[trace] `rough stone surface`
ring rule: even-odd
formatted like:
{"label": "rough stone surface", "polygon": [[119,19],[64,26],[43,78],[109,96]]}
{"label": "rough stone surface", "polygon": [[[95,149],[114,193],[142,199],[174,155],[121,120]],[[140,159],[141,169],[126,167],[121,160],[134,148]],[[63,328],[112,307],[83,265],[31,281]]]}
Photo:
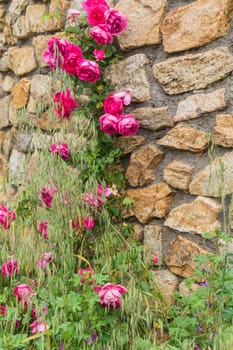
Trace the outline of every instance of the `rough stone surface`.
{"label": "rough stone surface", "polygon": [[143,107],[135,109],[131,112],[140,123],[140,127],[147,129],[156,131],[159,130],[164,129],[168,127],[172,127],[173,126],[173,122],[172,117],[169,113],[168,111],[168,107],[153,108],[151,107]]}
{"label": "rough stone surface", "polygon": [[[14,80],[11,76],[6,76],[4,79],[3,83],[2,84],[2,89],[3,91],[9,93],[7,92],[11,92],[12,86],[13,88]],[[0,83],[1,85],[1,81]]]}
{"label": "rough stone surface", "polygon": [[59,130],[63,128],[63,126],[66,130],[72,128],[72,125],[71,120],[56,118],[54,118],[52,111],[48,110],[41,114],[39,118],[35,121],[35,126],[36,126],[45,131],[50,131]]}
{"label": "rough stone surface", "polygon": [[174,292],[177,290],[178,286],[178,278],[172,273],[167,269],[162,269],[164,270],[159,270],[154,272],[155,277],[158,288],[165,303],[170,305],[174,304]]}
{"label": "rough stone surface", "polygon": [[[116,91],[119,90],[129,89],[131,91],[132,101],[135,102],[144,102],[150,100],[151,97],[150,92],[150,85],[146,75],[145,66],[148,62],[146,55],[142,54],[136,54],[109,66],[107,68],[105,72],[105,80],[110,81],[115,87]],[[121,72],[121,74],[118,73]]]}
{"label": "rough stone surface", "polygon": [[135,150],[136,148],[144,144],[145,143],[145,139],[143,136],[137,135],[136,135],[128,137],[129,136],[121,136],[116,138],[114,142],[114,146],[117,148],[118,147],[122,150],[121,155],[123,156],[128,154]]}
{"label": "rough stone surface", "polygon": [[190,96],[184,100],[179,103],[176,113],[174,117],[174,122],[177,122],[197,118],[203,115],[203,114],[226,108],[225,93],[225,88],[205,94],[195,94]]}
{"label": "rough stone surface", "polygon": [[144,261],[148,263],[152,263],[153,257],[158,254],[159,260],[158,264],[162,264],[162,243],[163,237],[162,227],[157,225],[146,225],[144,228]]}
{"label": "rough stone surface", "polygon": [[9,9],[9,13],[12,14],[17,15],[19,16],[25,9],[29,2],[29,0],[12,0]]}
{"label": "rough stone surface", "polygon": [[26,14],[26,19],[29,30],[33,33],[38,33],[43,32],[47,29],[45,29],[45,24],[47,20],[43,20],[43,17],[41,17],[47,13],[46,5],[42,4],[37,4],[35,5],[31,5],[27,7]]}
{"label": "rough stone surface", "polygon": [[132,198],[133,202],[126,212],[122,213],[124,217],[136,216],[139,222],[146,223],[153,218],[163,218],[167,213],[170,207],[172,199],[172,191],[170,187],[165,183],[157,183],[159,184],[152,185],[146,188],[138,189],[127,190],[125,193],[125,197]]}
{"label": "rough stone surface", "polygon": [[185,297],[190,295],[194,292],[199,288],[199,285],[196,283],[192,283],[189,287],[187,286],[186,285],[185,281],[184,281],[179,284],[179,292],[182,297]]}
{"label": "rough stone surface", "polygon": [[16,138],[18,134],[17,130],[14,128],[12,128],[8,130],[5,135],[4,141],[2,146],[2,150],[4,155],[7,159],[9,159],[11,152],[15,142]]}
{"label": "rough stone surface", "polygon": [[27,153],[30,152],[31,148],[32,135],[28,133],[20,133],[19,135],[18,133],[14,146],[14,148],[19,152]]}
{"label": "rough stone surface", "polygon": [[202,46],[224,35],[229,31],[231,22],[231,16],[233,9],[232,0],[218,0],[214,1],[206,0],[197,0],[185,6],[179,7],[169,13],[164,20],[162,28],[163,39],[163,43],[165,51],[170,53],[173,52],[177,52],[190,49],[191,48]]}
{"label": "rough stone surface", "polygon": [[221,197],[221,193],[223,193],[223,190],[225,195],[233,193],[233,166],[232,168],[233,160],[233,152],[228,152],[224,156],[217,158],[209,165],[202,171],[196,175],[190,183],[189,188],[190,194],[205,196],[216,197]]}
{"label": "rough stone surface", "polygon": [[0,72],[7,72],[9,68],[9,56],[8,52],[5,52],[1,58],[0,61]]}
{"label": "rough stone surface", "polygon": [[171,244],[170,249],[166,256],[165,261],[170,270],[174,273],[182,277],[187,278],[193,278],[197,280],[194,274],[197,264],[195,261],[195,256],[205,255],[206,254],[210,254],[210,252],[204,249],[197,244],[186,239],[180,236],[178,236]]}
{"label": "rough stone surface", "polygon": [[28,25],[28,21],[27,21],[25,16],[20,16],[17,20],[12,27],[12,32],[14,36],[20,39],[24,39],[28,38],[30,33]]}
{"label": "rough stone surface", "polygon": [[39,109],[43,106],[48,106],[51,104],[52,98],[52,80],[50,76],[43,75],[39,74],[35,74],[32,79],[31,82],[31,97],[34,99],[37,109]]}
{"label": "rough stone surface", "polygon": [[14,100],[11,100],[9,106],[9,120],[10,122],[14,127],[18,127],[19,125],[17,114],[17,110],[15,105],[13,101]]}
{"label": "rough stone surface", "polygon": [[4,184],[6,183],[7,177],[7,161],[3,155],[1,153],[0,156],[0,192],[2,192]]}
{"label": "rough stone surface", "polygon": [[32,39],[32,43],[35,49],[36,58],[39,65],[39,67],[45,67],[47,66],[43,59],[42,55],[44,51],[45,50],[47,49],[47,45],[48,41],[51,37],[51,35],[40,35],[38,36],[37,36]]}
{"label": "rough stone surface", "polygon": [[9,58],[9,67],[15,74],[19,76],[23,75],[32,71],[36,68],[36,64],[34,55],[34,51],[33,47],[29,46],[25,46],[21,48],[15,47],[13,47],[8,50]]}
{"label": "rough stone surface", "polygon": [[1,129],[8,126],[9,124],[9,105],[11,97],[10,96],[6,96],[6,97],[0,99],[0,110],[1,114],[0,121],[0,129]]}
{"label": "rough stone surface", "polygon": [[161,152],[156,146],[150,144],[141,147],[135,151],[131,154],[129,167],[127,169],[126,173],[126,177],[131,187],[141,186],[145,184],[149,183],[155,180],[155,176],[154,171],[157,166],[162,160],[163,156],[163,152]]}
{"label": "rough stone surface", "polygon": [[18,83],[13,86],[12,91],[13,101],[17,109],[19,109],[25,106],[26,106],[27,103],[29,98],[30,86],[30,80],[26,78],[22,78]]}
{"label": "rough stone surface", "polygon": [[215,227],[221,227],[220,222],[216,219],[218,215],[222,210],[222,206],[216,201],[212,199],[204,197],[199,196],[191,203],[186,203],[179,206],[175,208],[170,211],[167,219],[164,224],[164,225],[181,232],[185,232],[201,234],[208,232],[214,231]]}
{"label": "rough stone surface", "polygon": [[183,161],[174,160],[174,161],[170,163],[164,168],[163,177],[166,182],[171,186],[178,189],[186,191],[188,190],[194,168],[190,164],[182,162]]}
{"label": "rough stone surface", "polygon": [[221,115],[217,115],[216,118],[216,125],[214,129],[214,143],[218,145],[220,145],[224,147],[233,147],[233,116],[228,114],[225,114]]}
{"label": "rough stone surface", "polygon": [[206,52],[195,54],[189,54],[182,56],[170,58],[153,66],[153,73],[155,78],[159,82],[166,93],[171,94],[179,94],[188,91],[206,88],[206,87],[223,78],[233,71],[233,57],[230,53],[227,47],[220,47]]}
{"label": "rough stone surface", "polygon": [[[162,20],[166,10],[167,4],[167,0],[159,0],[155,1],[151,0],[126,0],[120,0],[117,5],[117,9],[121,11],[128,18],[128,22],[127,29],[121,34],[117,38],[121,49],[126,50],[147,45],[155,44],[159,44],[161,42],[160,33],[160,28]],[[143,28],[143,30],[135,30],[135,28]]]}
{"label": "rough stone surface", "polygon": [[13,184],[17,185],[19,184],[23,184],[24,180],[23,181],[24,178],[26,162],[26,155],[23,153],[16,151],[18,150],[13,149],[9,160],[9,179],[12,185]]}
{"label": "rough stone surface", "polygon": [[158,144],[172,149],[183,150],[188,151],[194,153],[199,153],[205,151],[208,147],[208,143],[207,134],[204,132],[182,124],[178,124],[166,134],[163,138],[158,141]]}

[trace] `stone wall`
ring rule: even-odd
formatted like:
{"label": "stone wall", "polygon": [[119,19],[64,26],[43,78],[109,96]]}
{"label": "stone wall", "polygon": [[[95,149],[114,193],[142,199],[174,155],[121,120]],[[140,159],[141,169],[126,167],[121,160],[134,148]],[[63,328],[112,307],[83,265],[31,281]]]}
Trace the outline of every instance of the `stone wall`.
{"label": "stone wall", "polygon": [[[123,161],[129,186],[127,196],[133,198],[133,205],[123,215],[135,224],[135,236],[145,241],[145,259],[151,260],[154,254],[159,254],[161,264],[166,264],[172,272],[183,277],[192,276],[194,266],[193,255],[205,253],[208,247],[202,236],[203,232],[211,231],[223,222],[222,193],[229,199],[233,190],[233,58],[233,29],[231,25],[233,14],[233,0],[121,0],[110,2],[128,16],[128,29],[118,37],[117,46],[125,58],[108,68],[106,78],[116,85],[116,89],[131,89],[134,103],[128,108],[127,113],[133,113],[141,125],[138,135],[133,137],[119,137],[117,142],[124,152]],[[38,1],[20,0],[0,1],[0,86],[0,109],[1,183],[7,177],[14,186],[25,172],[26,160],[25,153],[34,151],[37,134],[19,131],[23,125],[31,124],[46,132],[42,144],[46,145],[53,138],[47,133],[53,129],[59,130],[59,122],[55,125],[47,110],[51,100],[53,85],[41,55],[53,33],[61,32],[64,27],[66,10],[70,7],[80,9],[80,0],[72,3],[65,0]],[[8,192],[1,193],[1,201],[13,193],[14,188],[8,186]],[[22,118],[17,119],[17,111],[23,111]],[[59,6],[61,16],[53,16]],[[43,105],[43,111],[37,111],[37,105]]]}

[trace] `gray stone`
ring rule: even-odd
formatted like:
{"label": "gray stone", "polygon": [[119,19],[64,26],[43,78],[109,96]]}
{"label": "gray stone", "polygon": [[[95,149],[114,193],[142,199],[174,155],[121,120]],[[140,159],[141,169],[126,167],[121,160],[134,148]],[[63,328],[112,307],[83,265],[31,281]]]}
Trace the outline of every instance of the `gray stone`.
{"label": "gray stone", "polygon": [[16,139],[16,141],[14,147],[18,152],[26,153],[30,152],[31,148],[32,135],[27,133],[19,133]]}
{"label": "gray stone", "polygon": [[150,92],[150,85],[146,75],[145,66],[148,62],[147,57],[143,54],[136,54],[118,62],[107,67],[105,73],[105,80],[108,81],[115,86],[115,91],[120,90],[129,89],[131,92],[133,102],[144,102],[150,100],[151,97]]}
{"label": "gray stone", "polygon": [[164,129],[168,127],[172,127],[173,126],[173,122],[172,117],[169,113],[168,111],[168,107],[153,108],[151,107],[143,107],[135,109],[131,112],[140,123],[140,127],[147,129],[156,131],[159,130]]}
{"label": "gray stone", "polygon": [[9,96],[7,96],[0,99],[0,116],[1,114],[0,121],[0,129],[4,128],[8,126],[9,126],[9,105],[11,97]]}
{"label": "gray stone", "polygon": [[178,94],[189,91],[206,88],[208,86],[219,80],[223,79],[233,71],[233,57],[230,53],[227,47],[218,47],[216,49],[196,54],[189,54],[182,56],[170,58],[153,66],[153,72],[155,79],[159,82],[166,93],[171,94]]}
{"label": "gray stone", "polygon": [[162,264],[162,241],[163,237],[162,227],[157,225],[148,225],[144,226],[144,261],[148,263],[152,263],[153,258],[155,255],[159,257],[159,264]]}
{"label": "gray stone", "polygon": [[19,152],[15,149],[13,149],[9,160],[9,179],[10,183],[15,185],[19,185],[24,183],[24,178],[26,163],[26,155],[23,153]]}
{"label": "gray stone", "polygon": [[225,88],[205,94],[195,94],[190,96],[184,100],[179,103],[176,113],[174,117],[174,122],[192,119],[200,117],[204,114],[218,110],[224,109],[226,107],[225,94]]}
{"label": "gray stone", "polygon": [[37,74],[35,75],[34,75],[31,81],[31,97],[32,97],[37,108],[38,109],[49,106],[51,104],[52,98],[52,81],[51,77],[46,75]]}
{"label": "gray stone", "polygon": [[174,304],[174,292],[177,290],[178,286],[178,278],[171,272],[167,269],[163,269],[163,270],[154,271],[155,278],[157,286],[161,294],[162,299],[165,303],[170,305]]}
{"label": "gray stone", "polygon": [[14,36],[20,39],[25,39],[29,37],[29,33],[30,33],[28,26],[28,22],[26,21],[26,17],[24,16],[20,16],[17,20],[12,27],[12,31]]}

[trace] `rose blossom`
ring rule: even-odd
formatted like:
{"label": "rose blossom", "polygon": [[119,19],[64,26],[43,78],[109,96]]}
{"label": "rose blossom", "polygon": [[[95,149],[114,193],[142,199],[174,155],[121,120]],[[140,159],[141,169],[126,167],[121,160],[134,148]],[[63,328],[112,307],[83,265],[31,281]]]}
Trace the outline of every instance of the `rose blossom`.
{"label": "rose blossom", "polygon": [[107,198],[111,196],[112,194],[112,188],[108,187],[104,188],[99,184],[97,186],[97,194],[100,196],[104,195]]}
{"label": "rose blossom", "polygon": [[69,159],[70,155],[70,151],[67,144],[65,143],[61,143],[60,146],[58,144],[54,143],[52,144],[51,144],[49,148],[52,154],[53,153],[61,156],[62,159],[66,161],[67,160]]}
{"label": "rose blossom", "polygon": [[108,10],[105,13],[105,23],[109,32],[113,35],[117,35],[124,31],[127,27],[127,21],[128,23],[127,17],[122,14],[116,9],[113,8]]}
{"label": "rose blossom", "polygon": [[103,115],[99,118],[100,125],[100,129],[106,134],[107,134],[111,135],[114,134],[118,132],[118,127],[119,117],[112,115],[108,113],[107,113]]}
{"label": "rose blossom", "polygon": [[69,9],[67,13],[67,15],[68,19],[72,22],[76,20],[76,18],[80,16],[80,11],[79,11],[75,9]]}
{"label": "rose blossom", "polygon": [[94,53],[96,59],[99,61],[103,60],[106,56],[105,55],[105,51],[101,49],[100,50],[94,49],[93,53]]}
{"label": "rose blossom", "polygon": [[154,264],[158,264],[159,260],[159,256],[157,255],[155,255],[152,260]]}
{"label": "rose blossom", "polygon": [[47,221],[41,221],[39,224],[39,226],[38,231],[40,235],[43,235],[41,236],[45,239],[48,239],[48,235],[47,231],[48,223]]}
{"label": "rose blossom", "polygon": [[6,306],[2,305],[0,307],[0,314],[1,316],[5,316],[7,313]]}
{"label": "rose blossom", "polygon": [[119,116],[123,114],[123,102],[121,98],[116,96],[114,93],[109,94],[105,100],[104,99],[103,105],[105,113],[107,113],[115,116]]}
{"label": "rose blossom", "polygon": [[89,11],[89,9],[97,5],[101,7],[105,10],[109,9],[109,6],[106,0],[87,0],[82,2],[82,6],[84,10]]}
{"label": "rose blossom", "polygon": [[67,90],[60,91],[55,94],[53,99],[54,105],[54,111],[56,115],[60,118],[64,118],[69,119],[71,114],[71,110],[76,108],[79,106],[78,105],[75,99],[71,97],[71,93],[70,89],[65,89]]}
{"label": "rose blossom", "polygon": [[102,198],[93,196],[93,194],[89,193],[87,193],[82,195],[83,200],[89,204],[89,205],[98,209],[99,208],[103,205],[103,200]]}
{"label": "rose blossom", "polygon": [[19,284],[21,285],[17,285],[13,292],[13,295],[17,297],[17,299],[18,303],[24,302],[23,303],[26,308],[28,306],[30,302],[31,290],[28,284]]}
{"label": "rose blossom", "polygon": [[2,204],[0,207],[0,224],[4,230],[8,230],[10,227],[11,221],[17,220],[16,219],[16,213],[12,211],[9,210],[6,206]]}
{"label": "rose blossom", "polygon": [[54,37],[52,37],[48,42],[48,49],[43,52],[43,58],[46,64],[52,69],[56,68],[57,66],[62,68],[65,58],[66,53],[69,52],[70,48],[73,44],[67,40],[62,39]]}
{"label": "rose blossom", "polygon": [[90,33],[91,36],[96,43],[100,45],[105,45],[108,43],[112,43],[113,39],[111,34],[108,31],[106,25],[101,25],[103,24],[96,26],[95,26],[91,28]]}
{"label": "rose blossom", "polygon": [[132,136],[136,134],[138,130],[139,126],[139,124],[137,120],[130,114],[126,115],[125,115],[119,120],[118,125],[118,131],[121,135],[126,136]]}
{"label": "rose blossom", "polygon": [[79,58],[78,63],[76,70],[78,76],[80,80],[89,81],[87,82],[94,83],[99,80],[101,75],[101,71],[99,65],[95,62],[90,60],[84,59],[80,59]]}
{"label": "rose blossom", "polygon": [[93,228],[95,224],[94,220],[90,217],[87,217],[83,219],[83,227],[86,229],[91,229]]}
{"label": "rose blossom", "polygon": [[51,252],[45,253],[44,252],[42,256],[37,262],[38,267],[42,268],[40,269],[45,269],[47,265],[53,261],[53,251]]}
{"label": "rose blossom", "polygon": [[96,281],[92,280],[92,278],[94,273],[93,269],[90,267],[89,267],[82,269],[82,268],[78,270],[78,275],[82,276],[81,277],[81,282],[84,283],[88,282],[93,283]]}
{"label": "rose blossom", "polygon": [[31,333],[34,334],[47,331],[49,328],[48,324],[46,322],[42,321],[42,317],[39,317],[39,318],[29,325],[29,326],[31,329]]}
{"label": "rose blossom", "polygon": [[116,93],[114,93],[114,96],[118,98],[122,99],[123,104],[125,105],[129,105],[131,102],[131,97],[130,90],[122,90],[124,91],[120,91]]}
{"label": "rose blossom", "polygon": [[40,194],[40,198],[44,204],[47,208],[51,208],[53,198],[57,190],[56,187],[50,188],[51,187],[46,187],[44,186],[41,190]]}
{"label": "rose blossom", "polygon": [[82,52],[81,48],[77,45],[72,44],[66,54],[64,58],[64,61],[62,67],[68,74],[74,75],[76,74],[76,70],[77,64],[78,59],[82,58]]}
{"label": "rose blossom", "polygon": [[104,24],[105,22],[105,9],[102,7],[97,5],[88,9],[87,18],[88,23],[93,26],[99,25],[100,24]]}
{"label": "rose blossom", "polygon": [[18,274],[18,265],[17,260],[11,260],[4,262],[2,265],[1,270],[4,277],[11,276],[15,274]]}
{"label": "rose blossom", "polygon": [[100,305],[105,306],[107,306],[111,308],[120,308],[121,304],[121,294],[127,292],[126,288],[120,285],[115,285],[111,283],[108,283],[103,286],[98,286],[98,285],[94,287],[94,291],[99,294],[100,300]]}

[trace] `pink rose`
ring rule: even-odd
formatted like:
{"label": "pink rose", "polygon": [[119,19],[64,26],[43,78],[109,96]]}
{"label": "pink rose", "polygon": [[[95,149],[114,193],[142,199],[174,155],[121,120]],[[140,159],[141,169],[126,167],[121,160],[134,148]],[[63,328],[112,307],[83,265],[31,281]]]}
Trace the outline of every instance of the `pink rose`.
{"label": "pink rose", "polygon": [[94,197],[91,193],[87,193],[82,195],[83,200],[89,204],[89,205],[98,209],[103,205],[103,199],[99,197]]}
{"label": "pink rose", "polygon": [[48,235],[47,231],[48,223],[47,221],[41,221],[39,224],[39,226],[38,231],[40,235],[43,235],[41,236],[45,239],[48,239]]}
{"label": "pink rose", "polygon": [[118,116],[122,115],[123,111],[123,102],[121,98],[116,96],[114,93],[109,94],[103,103],[105,113],[112,114],[110,115]]}
{"label": "pink rose", "polygon": [[2,305],[0,307],[0,314],[1,316],[5,316],[7,313],[6,306]]}
{"label": "pink rose", "polygon": [[13,292],[13,295],[17,297],[17,299],[18,303],[24,302],[23,303],[26,308],[28,306],[30,302],[31,290],[28,284],[19,284],[21,285],[17,285]]}
{"label": "pink rose", "polygon": [[110,135],[114,134],[118,132],[118,127],[119,117],[112,115],[107,113],[107,114],[102,115],[99,119],[100,124],[100,128],[105,134],[109,134]]}
{"label": "pink rose", "polygon": [[57,190],[55,187],[51,188],[50,187],[46,187],[44,186],[41,190],[40,194],[40,198],[44,204],[47,208],[51,208],[52,203],[53,199],[54,196]]}
{"label": "pink rose", "polygon": [[154,264],[158,264],[159,260],[159,256],[157,255],[155,255],[152,260]]}
{"label": "pink rose", "polygon": [[97,189],[97,194],[100,196],[104,195],[107,198],[111,196],[112,194],[112,188],[106,187],[107,188],[103,188],[100,184],[98,184]]}
{"label": "pink rose", "polygon": [[83,227],[86,229],[92,229],[95,225],[95,224],[94,220],[90,217],[87,217],[83,219]]}
{"label": "pink rose", "polygon": [[92,268],[90,267],[86,267],[88,268],[80,269],[79,268],[78,275],[82,276],[81,277],[81,281],[82,283],[86,283],[87,281],[91,283],[93,283],[96,281],[92,280],[92,279],[94,272]]}
{"label": "pink rose", "polygon": [[103,8],[105,10],[109,9],[109,6],[106,0],[87,0],[82,2],[82,6],[84,10],[89,11],[90,9],[91,8],[98,5],[99,6]]}
{"label": "pink rose", "polygon": [[11,221],[17,220],[16,219],[16,213],[12,211],[8,210],[8,208],[2,204],[0,207],[0,224],[4,230],[8,230],[10,227]]}
{"label": "pink rose", "polygon": [[127,27],[127,21],[128,23],[127,17],[122,14],[116,9],[113,8],[108,10],[105,13],[105,23],[109,32],[113,35],[117,35],[124,31]]}
{"label": "pink rose", "polygon": [[79,11],[75,9],[69,9],[67,13],[67,16],[70,21],[73,22],[80,16],[80,11]]}
{"label": "pink rose", "polygon": [[90,25],[95,26],[100,24],[104,24],[105,22],[105,9],[104,9],[100,6],[96,5],[98,6],[94,6],[88,9],[87,20]]}
{"label": "pink rose", "polygon": [[76,70],[77,64],[78,59],[82,58],[82,52],[81,48],[77,45],[74,45],[72,44],[67,51],[65,55],[64,60],[62,67],[68,74],[74,75],[76,74]]}
{"label": "pink rose", "polygon": [[40,269],[45,269],[47,265],[51,263],[53,260],[53,251],[51,252],[45,253],[44,252],[42,256],[37,262],[38,267],[42,268]]}
{"label": "pink rose", "polygon": [[119,120],[118,125],[118,131],[121,135],[126,136],[132,136],[136,134],[138,130],[139,126],[139,124],[137,120],[130,114],[126,115],[125,115]]}
{"label": "pink rose", "polygon": [[112,43],[113,39],[111,34],[108,31],[106,25],[99,25],[91,28],[90,33],[90,34],[94,41],[100,45],[105,45],[108,43]]}
{"label": "pink rose", "polygon": [[60,67],[62,68],[66,53],[69,52],[70,48],[73,44],[67,40],[62,39],[53,37],[48,41],[48,49],[44,51],[43,56],[43,58],[46,64],[52,69],[57,68],[55,67]]}
{"label": "pink rose", "polygon": [[58,117],[63,118],[69,119],[71,114],[72,109],[74,109],[78,107],[78,105],[75,99],[71,97],[71,93],[70,89],[67,89],[56,93],[54,96],[53,100],[54,104],[54,111],[55,113]]}
{"label": "pink rose", "polygon": [[79,59],[78,64],[76,71],[78,76],[80,80],[89,81],[87,82],[93,83],[97,82],[100,78],[101,74],[101,71],[99,66],[96,62],[89,60],[83,59]]}
{"label": "pink rose", "polygon": [[100,49],[101,50],[94,49],[93,53],[94,53],[96,60],[100,61],[104,59],[106,57],[105,52],[104,50]]}
{"label": "pink rose", "polygon": [[125,105],[129,105],[131,102],[131,97],[130,90],[123,90],[125,91],[120,91],[116,93],[113,94],[118,98],[122,99],[123,104]]}
{"label": "pink rose", "polygon": [[67,160],[69,159],[70,155],[70,151],[67,144],[65,143],[61,143],[60,146],[58,144],[54,143],[52,145],[51,143],[49,150],[50,148],[51,153],[53,153],[57,155],[60,155],[61,158],[66,161]]}
{"label": "pink rose", "polygon": [[94,287],[94,291],[99,294],[100,300],[100,305],[104,306],[108,306],[110,308],[120,308],[121,304],[121,294],[127,292],[126,288],[120,285],[115,285],[111,283],[108,283],[103,286],[96,286]]}
{"label": "pink rose", "polygon": [[11,260],[4,262],[2,265],[1,270],[4,277],[9,276],[11,276],[15,274],[18,274],[18,265],[17,260]]}
{"label": "pink rose", "polygon": [[44,321],[43,322],[42,317],[40,317],[28,326],[30,327],[28,328],[31,328],[31,333],[34,334],[35,334],[47,331],[49,328],[48,324]]}

